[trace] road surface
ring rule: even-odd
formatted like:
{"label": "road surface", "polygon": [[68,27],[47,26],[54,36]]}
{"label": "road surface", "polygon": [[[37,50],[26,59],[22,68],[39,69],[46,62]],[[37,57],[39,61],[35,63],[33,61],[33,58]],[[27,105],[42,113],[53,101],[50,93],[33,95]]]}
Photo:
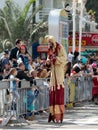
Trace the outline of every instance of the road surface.
{"label": "road surface", "polygon": [[75,129],[82,129],[80,128],[88,129],[86,128],[91,129],[96,129],[94,128],[98,129],[98,105],[93,104],[95,103],[89,102],[82,102],[78,104],[73,108],[69,109],[67,108],[64,116],[64,120],[62,124],[52,123],[53,122],[49,123],[47,122],[48,118],[48,113],[44,113],[39,115],[36,115],[35,120],[31,121],[23,121],[25,123],[22,123],[22,121],[18,121],[20,122],[18,123],[11,123],[1,129],[26,129],[43,130],[53,130],[51,129],[58,130]]}

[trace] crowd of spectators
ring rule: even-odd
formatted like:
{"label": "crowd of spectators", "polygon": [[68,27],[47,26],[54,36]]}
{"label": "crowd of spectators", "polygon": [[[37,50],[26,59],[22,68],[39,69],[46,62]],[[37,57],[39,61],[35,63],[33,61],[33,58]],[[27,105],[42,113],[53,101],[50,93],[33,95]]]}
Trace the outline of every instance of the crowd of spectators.
{"label": "crowd of spectators", "polygon": [[4,49],[3,55],[0,59],[0,80],[9,78],[9,76],[10,72],[9,74],[11,68],[16,68],[17,72],[17,73],[16,77],[20,79],[20,80],[25,79],[29,81],[33,82],[32,79],[41,78],[45,78],[49,77],[50,73],[50,69],[46,66],[44,61],[42,61],[38,56],[37,58],[33,60],[31,55],[29,53],[25,44],[23,44],[23,41],[18,39],[17,41],[16,39],[15,47],[10,50],[11,51],[5,50]]}
{"label": "crowd of spectators", "polygon": [[[34,106],[33,106],[36,99],[39,94],[38,86],[36,86],[36,83],[34,79],[42,78],[46,78],[50,77],[50,69],[46,66],[44,61],[42,61],[38,56],[36,59],[32,60],[32,56],[29,53],[26,46],[23,42],[22,40],[18,39],[15,43],[15,47],[13,47],[10,51],[6,50],[4,50],[2,57],[0,59],[0,80],[6,81],[10,81],[10,88],[6,90],[7,97],[11,95],[13,97],[14,97],[12,102],[14,101],[13,105],[14,104],[16,104],[15,102],[20,99],[20,96],[17,90],[17,88],[20,88],[21,86],[21,80],[25,80],[30,82],[30,86],[33,86],[33,90],[32,87],[29,90],[28,88],[27,94],[28,100],[27,98],[27,103],[28,111],[32,111],[33,108],[34,110]],[[43,105],[42,108],[43,110]],[[41,111],[43,111],[42,109]]]}
{"label": "crowd of spectators", "polygon": [[72,76],[70,77],[75,76],[87,76],[92,75],[90,76],[98,75],[98,56],[97,58],[96,54],[92,54],[87,56],[88,57],[82,56],[80,60],[78,59],[79,53],[80,52],[75,51],[74,54],[69,52],[68,55],[68,61],[65,68],[65,78],[67,74],[67,76]]}
{"label": "crowd of spectators", "polygon": [[[34,98],[34,94],[31,89],[28,92],[28,109],[32,103],[33,102],[35,97],[39,94],[38,87],[37,88],[35,81],[34,83],[34,79],[43,78],[49,78],[50,76],[50,65],[46,64],[46,62],[42,60],[38,57],[37,58],[33,60],[31,55],[29,53],[26,46],[21,39],[17,39],[15,43],[15,47],[13,47],[10,51],[6,50],[4,50],[3,55],[0,59],[0,80],[12,79],[12,81],[10,81],[10,88],[11,89],[7,90],[7,94],[10,94],[12,91],[15,98],[16,95],[16,97],[19,101],[19,95],[16,91],[16,89],[17,85],[20,89],[21,86],[20,81],[24,79],[28,81],[30,81],[30,85],[34,84],[35,86],[35,91],[36,95]],[[94,75],[98,75],[98,60],[95,54],[89,57],[82,57],[81,60],[78,60],[79,53],[76,50],[74,53],[70,52],[68,54],[68,60],[66,61],[65,72],[65,78],[69,78],[69,77],[89,75],[93,76]],[[19,83],[18,84],[18,85],[15,84]]]}

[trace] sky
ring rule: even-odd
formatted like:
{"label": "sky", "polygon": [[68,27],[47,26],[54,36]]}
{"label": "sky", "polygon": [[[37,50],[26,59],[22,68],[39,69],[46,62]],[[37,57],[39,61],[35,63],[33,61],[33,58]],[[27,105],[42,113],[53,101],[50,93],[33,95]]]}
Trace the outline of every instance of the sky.
{"label": "sky", "polygon": [[[27,1],[28,0],[12,0],[19,4],[20,7],[23,7],[24,5]],[[5,1],[6,0],[0,0],[0,8],[4,7]]]}

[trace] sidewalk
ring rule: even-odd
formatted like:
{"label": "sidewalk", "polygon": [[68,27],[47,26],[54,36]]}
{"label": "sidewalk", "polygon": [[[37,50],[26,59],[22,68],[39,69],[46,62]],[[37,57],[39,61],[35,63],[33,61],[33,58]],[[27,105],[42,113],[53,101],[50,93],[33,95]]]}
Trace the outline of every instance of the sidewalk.
{"label": "sidewalk", "polygon": [[66,109],[66,110],[63,123],[62,124],[52,123],[53,122],[49,123],[48,122],[48,113],[44,113],[39,115],[36,115],[34,120],[32,121],[28,121],[22,120],[19,122],[18,120],[18,123],[10,123],[6,126],[2,127],[5,129],[32,129],[30,128],[37,130],[37,129],[40,130],[44,129],[45,130],[56,129],[54,130],[58,129],[60,130],[60,129],[64,130],[65,129],[73,129],[90,128],[94,128],[98,129],[98,106],[90,102],[86,102],[86,103],[81,104],[81,106],[77,106],[72,109]]}

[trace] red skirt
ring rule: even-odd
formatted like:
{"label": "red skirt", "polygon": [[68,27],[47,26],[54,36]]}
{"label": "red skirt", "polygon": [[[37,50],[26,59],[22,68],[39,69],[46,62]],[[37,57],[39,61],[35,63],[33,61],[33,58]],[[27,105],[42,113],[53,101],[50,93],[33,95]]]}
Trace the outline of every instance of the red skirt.
{"label": "red skirt", "polygon": [[53,91],[50,90],[49,97],[49,109],[52,116],[54,116],[54,118],[57,122],[62,121],[63,121],[64,114],[65,110],[64,101],[64,87],[63,89],[62,85],[60,85],[60,89],[57,89],[57,86],[54,87],[56,88],[55,90],[53,86]]}

